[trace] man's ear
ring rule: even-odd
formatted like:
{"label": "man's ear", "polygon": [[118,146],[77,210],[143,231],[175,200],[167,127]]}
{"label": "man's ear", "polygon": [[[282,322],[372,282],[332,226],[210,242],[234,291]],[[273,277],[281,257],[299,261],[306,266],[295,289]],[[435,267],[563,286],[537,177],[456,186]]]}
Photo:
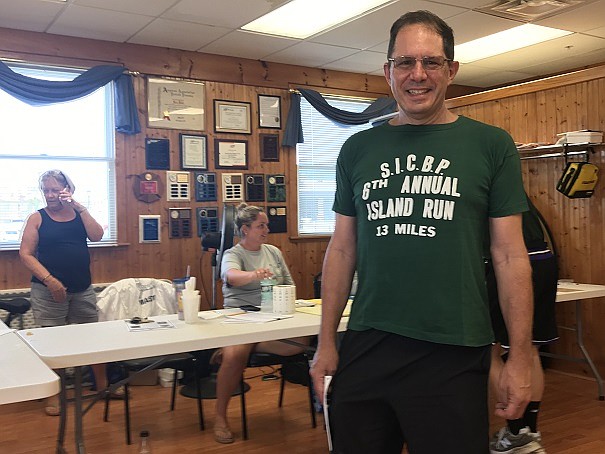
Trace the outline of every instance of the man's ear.
{"label": "man's ear", "polygon": [[389,62],[385,62],[383,66],[384,75],[388,85],[391,86],[391,73],[390,68],[391,66]]}
{"label": "man's ear", "polygon": [[450,61],[448,65],[449,70],[448,79],[449,79],[449,83],[452,83],[459,70],[460,65],[458,61]]}

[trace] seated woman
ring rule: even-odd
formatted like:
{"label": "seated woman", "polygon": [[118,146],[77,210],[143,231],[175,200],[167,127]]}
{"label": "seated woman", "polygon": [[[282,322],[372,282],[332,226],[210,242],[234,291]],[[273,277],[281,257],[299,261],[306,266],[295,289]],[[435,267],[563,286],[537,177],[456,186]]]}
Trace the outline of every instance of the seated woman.
{"label": "seated woman", "polygon": [[[222,259],[221,274],[223,285],[224,307],[237,307],[245,305],[261,306],[261,292],[260,281],[267,278],[273,278],[277,284],[293,285],[294,283],[287,266],[280,251],[277,247],[267,244],[269,229],[267,216],[260,208],[242,203],[237,209],[235,220],[237,230],[241,239],[238,244],[225,252]],[[276,341],[225,347],[219,350],[220,366],[217,376],[216,418],[214,428],[214,439],[220,443],[232,443],[234,439],[227,421],[227,408],[232,394],[239,384],[251,351],[262,352],[288,356],[301,353],[304,347]],[[296,342],[305,345],[310,344],[307,337],[291,339]]]}

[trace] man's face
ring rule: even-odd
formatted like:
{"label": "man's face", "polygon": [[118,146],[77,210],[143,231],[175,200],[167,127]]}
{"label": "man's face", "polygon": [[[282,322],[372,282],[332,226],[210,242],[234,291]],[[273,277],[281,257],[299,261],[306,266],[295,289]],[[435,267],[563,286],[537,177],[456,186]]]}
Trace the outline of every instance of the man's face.
{"label": "man's face", "polygon": [[444,116],[447,112],[444,102],[447,88],[454,78],[458,70],[458,62],[446,62],[443,66],[436,69],[425,69],[420,60],[424,57],[440,57],[445,58],[442,39],[435,31],[421,24],[408,25],[400,30],[397,36],[391,57],[407,56],[418,59],[412,68],[401,68],[391,61],[384,65],[384,73],[406,122],[412,124],[431,124],[443,122]]}

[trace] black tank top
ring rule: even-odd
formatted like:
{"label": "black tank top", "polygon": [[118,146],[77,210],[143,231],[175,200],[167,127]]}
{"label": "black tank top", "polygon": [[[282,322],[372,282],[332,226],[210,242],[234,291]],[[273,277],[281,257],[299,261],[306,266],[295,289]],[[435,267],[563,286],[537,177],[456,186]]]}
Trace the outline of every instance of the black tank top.
{"label": "black tank top", "polygon": [[[37,251],[37,258],[48,270],[53,276],[60,280],[70,293],[83,291],[91,285],[90,258],[87,243],[87,235],[80,214],[76,212],[73,220],[65,222],[59,222],[52,219],[44,209],[39,209],[42,219],[39,229],[39,239]],[[32,282],[42,283],[34,275]]]}

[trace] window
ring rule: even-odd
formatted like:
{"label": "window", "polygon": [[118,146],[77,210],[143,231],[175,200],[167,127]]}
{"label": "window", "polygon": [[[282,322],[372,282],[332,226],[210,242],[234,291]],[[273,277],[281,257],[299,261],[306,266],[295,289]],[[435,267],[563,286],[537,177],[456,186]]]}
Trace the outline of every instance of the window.
{"label": "window", "polygon": [[[33,107],[17,99],[0,89],[0,121],[3,133],[0,138],[0,249],[16,249],[19,245],[22,228],[29,214],[45,206],[44,199],[39,189],[38,178],[45,170],[56,169],[64,171],[73,181],[76,187],[74,198],[87,207],[92,215],[105,229],[102,243],[117,243],[117,232],[115,186],[115,149],[112,82],[87,96],[73,101],[51,105]],[[49,80],[73,81],[82,71],[71,69],[34,66],[11,66],[12,70],[26,76]]]}
{"label": "window", "polygon": [[[302,97],[301,102],[301,118],[305,142],[297,145],[298,208],[298,229],[299,235],[328,235],[334,232],[335,217],[332,207],[336,188],[335,175],[336,161],[341,147],[348,137],[359,131],[371,128],[369,124],[353,126],[336,123],[321,114]],[[324,96],[329,104],[340,109],[352,112],[360,112],[366,109],[372,102],[367,100]]]}

